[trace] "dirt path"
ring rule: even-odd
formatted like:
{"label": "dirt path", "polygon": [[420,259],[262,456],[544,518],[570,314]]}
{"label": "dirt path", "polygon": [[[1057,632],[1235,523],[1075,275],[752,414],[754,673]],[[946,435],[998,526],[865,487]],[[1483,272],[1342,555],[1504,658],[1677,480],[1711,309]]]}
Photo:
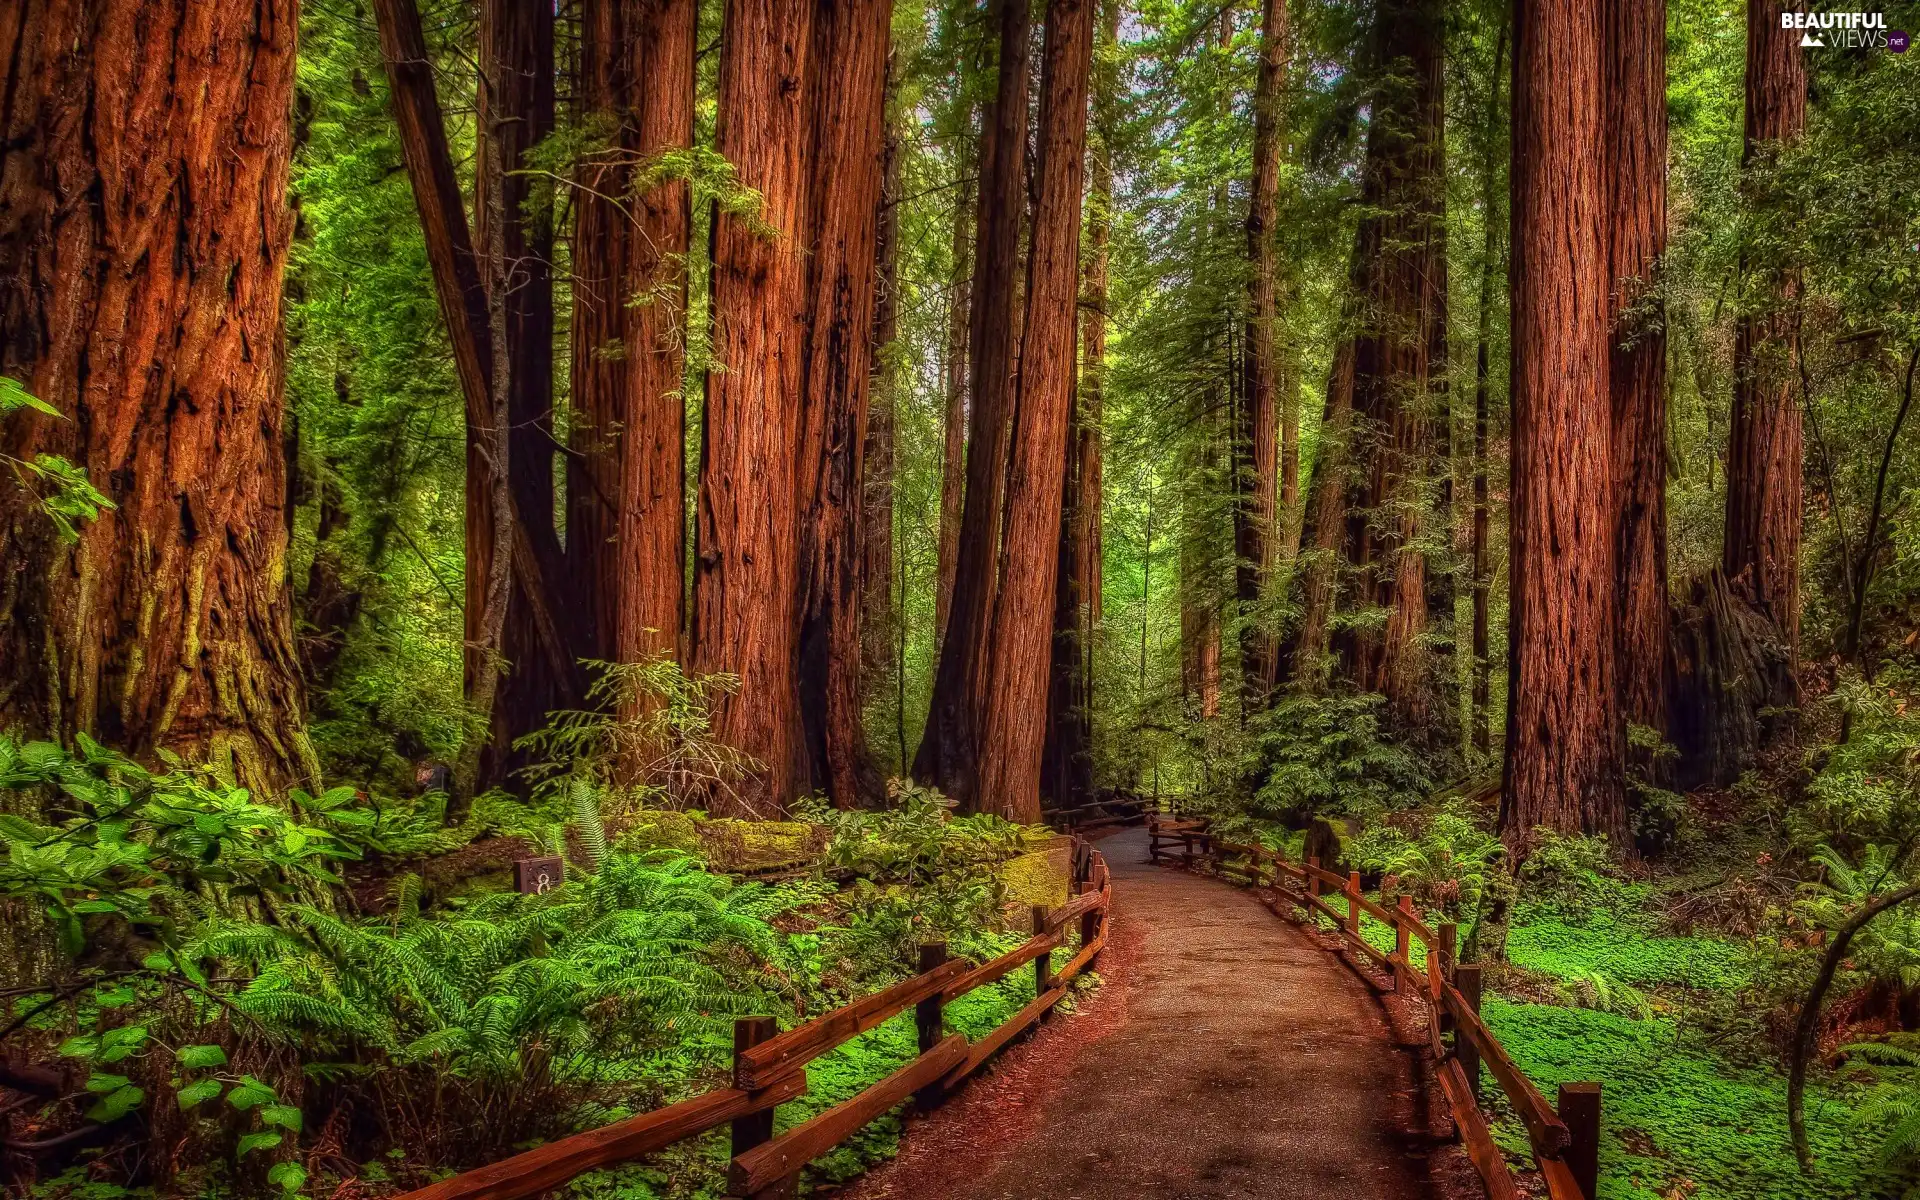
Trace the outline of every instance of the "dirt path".
{"label": "dirt path", "polygon": [[1364,983],[1299,929],[1277,918],[1252,896],[1215,881],[1147,864],[1145,832],[1134,830],[1101,842],[1116,888],[1110,947],[1102,957],[1103,987],[1075,1014],[1055,1019],[934,1115],[911,1125],[900,1157],[851,1188],[848,1200],[1095,1200],[1312,1197],[1316,1200],[1405,1200],[1431,1196],[1422,1086],[1414,1060],[1396,1045],[1383,1009]]}

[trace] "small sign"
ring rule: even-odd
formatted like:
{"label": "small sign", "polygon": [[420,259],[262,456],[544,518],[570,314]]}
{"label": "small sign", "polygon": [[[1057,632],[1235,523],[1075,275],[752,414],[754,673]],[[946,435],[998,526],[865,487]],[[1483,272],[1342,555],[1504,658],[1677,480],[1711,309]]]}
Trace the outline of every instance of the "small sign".
{"label": "small sign", "polygon": [[565,880],[565,862],[560,856],[545,856],[515,860],[515,877],[517,889],[521,894],[544,894],[560,886]]}
{"label": "small sign", "polygon": [[450,768],[439,764],[422,764],[416,768],[415,781],[422,794],[449,790]]}

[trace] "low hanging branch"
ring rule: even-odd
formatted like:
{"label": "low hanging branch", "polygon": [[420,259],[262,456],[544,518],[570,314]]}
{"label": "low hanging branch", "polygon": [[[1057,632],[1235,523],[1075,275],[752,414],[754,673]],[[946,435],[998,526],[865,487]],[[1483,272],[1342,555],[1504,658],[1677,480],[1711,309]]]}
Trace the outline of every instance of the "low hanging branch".
{"label": "low hanging branch", "polygon": [[1789,1117],[1793,1146],[1803,1174],[1812,1174],[1813,1162],[1805,1127],[1804,1108],[1804,1091],[1807,1063],[1811,1054],[1824,997],[1855,935],[1880,914],[1920,894],[1920,883],[1894,891],[1871,902],[1848,920],[1836,933],[1823,958],[1818,975],[1801,1010],[1791,1053],[1788,1098]]}

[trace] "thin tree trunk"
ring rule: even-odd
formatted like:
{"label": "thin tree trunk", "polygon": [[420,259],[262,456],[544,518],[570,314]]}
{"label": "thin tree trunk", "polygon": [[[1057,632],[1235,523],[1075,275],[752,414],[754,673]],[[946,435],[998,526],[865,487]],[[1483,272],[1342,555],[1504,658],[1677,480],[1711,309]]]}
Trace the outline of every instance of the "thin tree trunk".
{"label": "thin tree trunk", "polygon": [[797,689],[801,511],[813,473],[803,459],[803,406],[808,306],[808,161],[812,128],[807,81],[812,66],[814,5],[801,0],[727,0],[719,73],[718,151],[762,198],[757,220],[773,230],[771,237],[744,217],[720,208],[713,231],[714,352],[719,366],[708,373],[699,493],[690,657],[696,673],[733,673],[740,689],[714,707],[712,734],[758,761],[762,774],[739,798],[749,811],[773,812],[811,785]]}
{"label": "thin tree trunk", "polygon": [[220,7],[177,0],[108,0],[73,6],[29,0],[0,14],[0,138],[9,149],[0,158],[0,369],[67,418],[17,413],[0,448],[18,459],[45,453],[69,458],[116,506],[81,524],[77,543],[60,541],[30,491],[8,471],[0,502],[0,726],[71,739],[81,733],[144,757],[160,749],[222,764],[265,795],[317,783],[319,766],[303,729],[304,703],[287,578],[286,463],[282,453],[283,383],[282,280],[293,222],[287,202],[298,5],[292,0]]}
{"label": "thin tree trunk", "polygon": [[1672,663],[1666,556],[1666,337],[1656,275],[1666,247],[1666,0],[1609,0],[1605,12],[1607,48],[1605,88],[1610,227],[1609,284],[1613,328],[1609,368],[1615,481],[1618,508],[1617,595],[1621,707],[1624,720],[1665,732]]}
{"label": "thin tree trunk", "polygon": [[865,448],[863,583],[863,637],[864,672],[870,688],[882,687],[894,668],[896,614],[893,591],[893,561],[896,403],[895,386],[884,356],[898,335],[900,209],[902,204],[902,161],[906,151],[896,101],[899,85],[900,55],[890,53],[887,65],[886,131],[883,158],[877,253],[878,282],[873,331],[875,363]]}
{"label": "thin tree trunk", "polygon": [[982,743],[979,809],[1020,822],[1038,821],[1040,769],[1045,734],[1048,651],[1058,568],[1057,541],[1076,368],[1076,310],[1087,116],[1095,0],[1048,0],[1037,165],[1038,197],[1028,264],[1027,305],[1007,499],[1010,511],[1020,515],[1007,529],[1003,575],[993,611],[991,663]]}
{"label": "thin tree trunk", "polygon": [[1853,584],[1846,638],[1844,646],[1848,658],[1861,667],[1869,681],[1873,676],[1872,665],[1863,652],[1863,627],[1866,599],[1879,557],[1880,527],[1889,473],[1902,430],[1913,401],[1916,366],[1920,368],[1920,345],[1910,355],[1905,373],[1901,401],[1887,436],[1876,476],[1869,516],[1864,530],[1858,562],[1852,573]]}
{"label": "thin tree trunk", "polygon": [[1347,529],[1346,506],[1351,468],[1348,445],[1353,429],[1354,340],[1344,337],[1337,345],[1329,376],[1318,451],[1302,533],[1304,546],[1297,569],[1301,580],[1301,621],[1285,659],[1285,675],[1294,690],[1312,695],[1324,690],[1331,674],[1331,621],[1337,604],[1342,566],[1341,550]]}
{"label": "thin tree trunk", "polygon": [[1609,354],[1602,87],[1604,40],[1600,10],[1536,0],[1520,0],[1515,11],[1512,198],[1512,455],[1510,673],[1506,772],[1499,829],[1510,847],[1525,850],[1537,829],[1604,834],[1623,846],[1627,826],[1620,763],[1624,749],[1615,668],[1612,461],[1607,376]]}
{"label": "thin tree trunk", "polygon": [[[862,560],[867,503],[863,484],[875,322],[875,266],[886,140],[885,110],[890,0],[838,0],[817,10],[814,24],[813,143],[809,156],[810,294],[802,449],[801,577],[804,612],[800,646],[800,694],[815,785],[841,806],[876,805],[884,799],[884,781],[866,742],[862,699]],[[888,591],[892,581],[884,576],[877,586]]]}
{"label": "thin tree trunk", "polygon": [[[1758,608],[1778,626],[1794,665],[1799,661],[1799,555],[1802,521],[1802,416],[1792,394],[1799,347],[1793,313],[1800,289],[1798,273],[1772,264],[1756,266],[1742,261],[1742,272],[1762,271],[1755,292],[1762,309],[1742,316],[1736,327],[1734,394],[1727,454],[1727,503],[1722,564],[1727,577],[1737,583],[1744,574]],[[1798,140],[1806,123],[1807,75],[1795,31],[1781,29],[1782,0],[1748,0],[1744,161],[1750,163],[1773,147]]]}
{"label": "thin tree trunk", "polygon": [[1280,152],[1285,123],[1284,76],[1288,36],[1286,0],[1262,0],[1259,65],[1254,100],[1254,131],[1250,203],[1245,228],[1250,265],[1247,343],[1252,479],[1238,511],[1239,599],[1242,608],[1241,665],[1248,701],[1261,705],[1273,674],[1274,638],[1258,613],[1259,599],[1272,580],[1280,538],[1276,522],[1277,474],[1287,475],[1283,489],[1289,510],[1297,496],[1297,412],[1293,436],[1277,473],[1275,463],[1278,374],[1275,327],[1279,312],[1279,290],[1275,248]]}
{"label": "thin tree trunk", "polygon": [[[944,644],[958,557],[966,481],[966,439],[973,260],[972,220],[977,186],[973,156],[962,153],[956,167],[961,177],[955,189],[952,237],[953,276],[949,292],[946,380],[936,592],[936,647]],[[962,146],[972,145],[975,139],[963,134]]]}
{"label": "thin tree trunk", "polygon": [[[966,487],[953,590],[928,720],[914,763],[914,778],[936,786],[971,810],[978,777],[989,642],[994,612],[1016,372],[1014,339],[1019,282],[1017,268],[1022,213],[1025,209],[1030,17],[1025,0],[994,0],[1000,52],[996,101],[982,133],[976,275],[969,348],[972,376]],[[1045,501],[1045,512],[1058,503],[1058,496]],[[1059,467],[1048,466],[1044,477],[1052,478]]]}

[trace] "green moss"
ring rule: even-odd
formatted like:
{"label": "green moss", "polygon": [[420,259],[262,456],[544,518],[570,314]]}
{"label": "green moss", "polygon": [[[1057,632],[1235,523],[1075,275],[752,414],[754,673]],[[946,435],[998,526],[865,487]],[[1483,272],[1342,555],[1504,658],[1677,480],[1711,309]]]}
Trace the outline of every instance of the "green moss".
{"label": "green moss", "polygon": [[1069,898],[1069,882],[1071,863],[1071,843],[1068,838],[1045,838],[1039,847],[1021,854],[1007,862],[999,869],[1009,903],[1021,905],[1041,905],[1056,906],[1066,903]]}
{"label": "green moss", "polygon": [[696,827],[701,850],[714,869],[731,873],[765,871],[805,866],[820,860],[826,849],[829,834],[823,828],[804,822],[754,822],[726,819],[699,822]]}
{"label": "green moss", "polygon": [[626,828],[618,833],[614,843],[618,849],[629,852],[663,849],[677,850],[692,855],[700,855],[703,851],[695,819],[687,814],[670,810],[646,809],[634,814]]}
{"label": "green moss", "polygon": [[[1692,1200],[1842,1200],[1899,1195],[1899,1188],[1872,1170],[1870,1144],[1850,1125],[1849,1097],[1837,1089],[1815,1088],[1808,1091],[1808,1129],[1820,1170],[1813,1179],[1800,1175],[1786,1129],[1785,1077],[1777,1072],[1737,1069],[1718,1056],[1688,1046],[1675,1022],[1662,1019],[1638,1021],[1591,1010],[1511,1002],[1490,995],[1483,1004],[1483,1018],[1522,1070],[1551,1098],[1563,1082],[1598,1081],[1604,1085],[1601,1200],[1661,1200],[1676,1193]],[[1511,1154],[1525,1157],[1526,1136],[1517,1119],[1495,1098],[1496,1137]],[[1500,1095],[1488,1076],[1485,1096]],[[1697,1191],[1679,1187],[1689,1180]]]}
{"label": "green moss", "polygon": [[1509,961],[1524,969],[1564,977],[1595,973],[1639,987],[1674,985],[1703,990],[1732,991],[1751,981],[1754,958],[1746,946],[1723,939],[1655,936],[1602,912],[1577,926],[1550,919],[1512,928],[1507,943]]}

